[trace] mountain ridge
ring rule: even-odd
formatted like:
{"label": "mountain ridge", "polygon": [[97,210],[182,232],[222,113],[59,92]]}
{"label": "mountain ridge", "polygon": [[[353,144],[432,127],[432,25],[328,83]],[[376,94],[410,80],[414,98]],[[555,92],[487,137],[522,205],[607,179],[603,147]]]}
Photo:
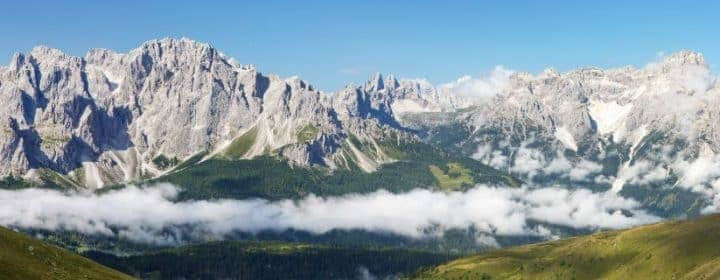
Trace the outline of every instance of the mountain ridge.
{"label": "mountain ridge", "polygon": [[[386,130],[395,130],[398,136],[404,131],[371,119],[377,117],[390,120],[383,108],[378,109],[362,96],[348,91],[345,102],[334,102],[304,81],[297,78],[282,79],[274,75],[264,76],[252,67],[241,66],[210,46],[187,39],[164,39],[149,41],[124,55],[101,49],[89,51],[85,58],[68,56],[57,50],[42,46],[34,48],[28,55],[16,54],[11,65],[1,73],[0,92],[10,97],[10,104],[18,104],[0,112],[8,120],[2,154],[10,164],[0,168],[2,175],[24,174],[43,168],[64,174],[83,168],[84,183],[96,188],[104,186],[103,181],[126,182],[163,173],[151,160],[160,156],[185,159],[205,150],[215,154],[234,140],[253,129],[256,134],[252,144],[240,157],[249,158],[275,150],[297,165],[347,166],[347,157],[351,155],[364,171],[371,172],[386,160],[376,146],[377,156],[369,156],[356,147],[342,150],[349,134],[354,134],[371,143],[385,138]],[[340,108],[352,110],[339,115]],[[304,131],[306,135],[301,139],[296,135]],[[171,124],[160,120],[175,120]]]}

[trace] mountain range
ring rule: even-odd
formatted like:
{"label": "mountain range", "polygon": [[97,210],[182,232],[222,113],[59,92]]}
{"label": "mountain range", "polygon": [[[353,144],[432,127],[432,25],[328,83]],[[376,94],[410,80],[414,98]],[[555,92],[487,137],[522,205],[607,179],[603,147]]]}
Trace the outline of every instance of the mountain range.
{"label": "mountain range", "polygon": [[356,170],[370,175],[383,166],[404,160],[400,154],[406,145],[426,144],[461,157],[472,157],[486,165],[533,185],[556,184],[584,186],[596,190],[610,190],[639,200],[664,216],[690,215],[714,209],[715,181],[720,172],[716,154],[720,149],[720,131],[714,119],[719,115],[718,83],[701,54],[683,50],[641,68],[628,67],[606,70],[590,67],[563,73],[548,69],[536,75],[496,68],[489,76],[478,79],[465,76],[452,83],[435,86],[422,79],[398,79],[391,75],[374,74],[364,85],[351,84],[335,93],[324,93],[297,77],[286,78],[261,73],[251,65],[242,65],[207,44],[185,39],[151,40],[125,54],[103,49],[90,50],[85,57],[74,57],[48,47],[38,46],[26,54],[16,53],[8,66],[0,68],[0,95],[4,96],[0,141],[0,175],[39,185],[49,182],[64,188],[89,189],[161,178],[211,159],[247,160],[270,155],[287,161],[289,166],[335,170]]}
{"label": "mountain range", "polygon": [[[371,171],[378,163],[390,160],[381,153],[371,156],[363,154],[347,140],[347,134],[371,135],[375,131],[392,130],[375,119],[387,118],[381,101],[366,99],[360,87],[333,98],[319,92],[307,83],[297,78],[283,79],[273,75],[264,76],[251,66],[241,66],[210,46],[186,39],[165,39],[148,42],[124,55],[107,50],[91,50],[85,58],[73,57],[46,47],[37,47],[27,55],[15,54],[10,65],[0,72],[0,93],[7,97],[7,106],[3,106],[2,174],[36,179],[45,171],[66,175],[79,187],[101,188],[105,185],[155,177],[161,174],[174,163],[202,152],[230,157],[249,158],[271,151],[282,155],[298,166],[315,164],[334,168],[346,163],[351,155],[364,170]],[[252,136],[252,145],[242,146],[243,135]]]}

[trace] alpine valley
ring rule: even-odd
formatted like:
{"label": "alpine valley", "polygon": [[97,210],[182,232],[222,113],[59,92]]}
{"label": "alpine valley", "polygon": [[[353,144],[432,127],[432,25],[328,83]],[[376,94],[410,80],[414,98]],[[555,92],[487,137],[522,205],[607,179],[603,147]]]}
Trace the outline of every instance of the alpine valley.
{"label": "alpine valley", "polygon": [[584,68],[562,73],[549,68],[536,75],[498,67],[483,77],[462,77],[448,84],[434,85],[423,79],[398,79],[391,75],[374,74],[365,84],[351,84],[333,93],[322,92],[298,77],[282,78],[239,63],[204,42],[169,38],[149,41],[125,54],[98,48],[78,58],[44,46],[14,56],[0,72],[0,225],[33,235],[135,277],[173,279],[241,278],[316,279],[409,275],[426,276],[439,270],[413,273],[421,267],[441,264],[455,257],[492,248],[525,244],[717,212],[720,200],[720,84],[701,54],[685,50],[663,57],[641,68],[627,67],[614,69]]}

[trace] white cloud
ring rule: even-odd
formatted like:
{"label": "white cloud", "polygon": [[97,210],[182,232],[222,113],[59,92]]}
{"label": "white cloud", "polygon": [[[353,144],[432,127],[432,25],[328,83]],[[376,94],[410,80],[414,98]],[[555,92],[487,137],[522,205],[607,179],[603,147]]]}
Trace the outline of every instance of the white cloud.
{"label": "white cloud", "polygon": [[556,157],[548,164],[543,167],[542,171],[547,174],[560,174],[565,177],[566,177],[575,182],[586,181],[593,181],[593,175],[599,173],[602,169],[602,165],[594,162],[583,159],[575,160],[578,162],[574,163],[570,162],[563,154],[558,153]]}
{"label": "white cloud", "polygon": [[[647,93],[646,97],[640,101],[643,108],[650,108],[643,112],[647,121],[659,121],[674,126],[676,132],[681,134],[690,140],[695,140],[700,135],[699,131],[705,124],[700,122],[698,116],[710,107],[717,106],[718,93],[716,85],[718,79],[706,66],[683,62],[683,57],[672,55],[668,57],[662,57],[661,61],[648,64],[645,69],[651,75],[663,77],[658,79],[644,89]],[[695,59],[691,57],[686,59]]]}
{"label": "white cloud", "polygon": [[488,75],[478,78],[474,78],[468,75],[461,77],[455,81],[450,83],[440,85],[438,88],[442,93],[447,93],[477,102],[485,102],[489,101],[502,91],[507,84],[511,75],[516,72],[507,69],[502,66],[496,66]]}
{"label": "white cloud", "polygon": [[548,174],[560,174],[568,172],[572,170],[572,165],[570,161],[565,157],[561,154],[558,154],[558,157],[552,161],[546,166],[543,169],[544,172]]}
{"label": "white cloud", "polygon": [[[272,202],[259,199],[173,202],[179,190],[168,183],[145,188],[130,187],[101,194],[85,195],[77,194],[71,195],[45,189],[0,190],[0,225],[15,227],[52,230],[65,229],[84,233],[118,236],[141,242],[172,243],[198,237],[210,236],[220,239],[233,232],[240,231],[253,233],[264,230],[283,230],[292,228],[320,234],[335,229],[363,229],[371,231],[388,232],[416,238],[440,234],[447,229],[473,227],[484,233],[500,235],[549,235],[547,229],[529,226],[529,220],[580,228],[620,228],[657,221],[657,218],[640,210],[637,202],[608,193],[595,193],[582,189],[573,191],[557,188],[532,189],[528,188],[505,188],[478,186],[465,192],[441,192],[419,189],[400,194],[393,194],[383,190],[364,195],[354,194],[337,197],[323,198],[311,195],[298,201],[286,200]],[[632,216],[623,216],[622,211],[632,212]],[[477,237],[492,244],[489,239]]]}
{"label": "white cloud", "polygon": [[479,145],[476,153],[470,157],[481,162],[487,165],[497,169],[504,169],[507,167],[509,158],[502,154],[501,150],[493,150],[492,146],[488,144]]}
{"label": "white cloud", "polygon": [[598,173],[602,170],[602,165],[594,162],[583,159],[581,159],[570,171],[568,175],[569,178],[574,181],[580,181],[590,179],[590,175]]}
{"label": "white cloud", "polygon": [[[493,248],[497,248],[501,247],[497,240],[494,237],[484,233],[482,233],[476,236],[476,243],[479,244],[483,244],[489,247]],[[545,228],[540,226],[538,226],[538,232],[540,235],[547,236],[552,236],[552,233]],[[545,231],[543,231],[539,230],[541,229]]]}
{"label": "white cloud", "polygon": [[659,177],[658,174],[662,174],[666,170],[661,166],[654,166],[651,162],[644,160],[638,160],[631,165],[628,163],[622,165],[618,171],[616,178],[623,181],[621,182],[626,182],[634,184],[646,184],[661,180],[665,178],[665,176]]}
{"label": "white cloud", "polygon": [[476,152],[472,157],[492,167],[499,169],[506,169],[514,174],[518,174],[532,180],[536,175],[541,174],[551,175],[556,174],[576,182],[587,181],[593,181],[597,174],[602,170],[602,165],[597,163],[580,158],[572,162],[561,153],[557,153],[555,157],[547,158],[540,150],[527,147],[536,140],[532,138],[523,142],[513,153],[514,156],[512,160],[508,157],[502,154],[501,150],[493,150],[492,146],[488,144],[479,145]]}
{"label": "white cloud", "polygon": [[720,176],[720,155],[712,154],[699,155],[700,156],[693,160],[688,160],[688,161],[680,159],[674,162],[673,167],[678,170],[682,177],[681,177],[678,185],[689,188],[701,188],[711,180]]}
{"label": "white cloud", "polygon": [[543,188],[526,193],[524,199],[534,206],[529,210],[529,217],[538,220],[554,224],[564,225],[577,228],[588,227],[621,228],[637,225],[639,221],[648,222],[657,221],[657,218],[647,214],[641,210],[634,210],[635,217],[628,217],[623,214],[621,210],[636,209],[640,206],[638,202],[617,195],[611,192],[596,193],[583,189],[572,191],[566,189],[552,188]]}
{"label": "white cloud", "polygon": [[674,171],[677,171],[680,177],[676,185],[690,190],[694,192],[702,194],[710,199],[710,205],[701,211],[704,213],[712,213],[720,211],[720,155],[713,152],[707,147],[701,148],[698,156],[693,159],[684,159],[682,154],[671,164]]}
{"label": "white cloud", "polygon": [[542,169],[547,165],[544,155],[537,149],[527,148],[523,146],[517,150],[515,154],[514,163],[508,170],[515,173],[526,174],[530,178],[532,178]]}

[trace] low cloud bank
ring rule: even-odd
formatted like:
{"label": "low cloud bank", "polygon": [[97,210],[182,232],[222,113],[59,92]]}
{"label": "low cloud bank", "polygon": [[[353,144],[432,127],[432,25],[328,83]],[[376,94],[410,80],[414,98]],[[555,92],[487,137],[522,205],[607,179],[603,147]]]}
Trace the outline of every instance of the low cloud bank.
{"label": "low cloud bank", "polygon": [[551,233],[543,226],[531,226],[529,222],[533,221],[579,228],[623,228],[660,220],[640,209],[638,202],[609,193],[593,193],[585,189],[570,190],[559,188],[507,188],[479,186],[465,192],[441,192],[419,189],[400,194],[393,194],[383,190],[364,195],[354,194],[337,197],[323,198],[311,195],[301,200],[266,201],[261,199],[196,201],[174,202],[179,189],[169,184],[159,184],[151,187],[130,187],[101,194],[85,195],[69,195],[58,191],[38,189],[6,190],[0,191],[0,225],[14,227],[50,230],[67,230],[125,238],[138,242],[170,244],[184,241],[188,239],[210,237],[220,240],[231,233],[239,231],[253,233],[265,230],[297,229],[319,234],[335,229],[360,229],[379,232],[388,232],[416,238],[440,234],[448,229],[473,227],[484,234],[501,235],[538,235],[551,237]]}

